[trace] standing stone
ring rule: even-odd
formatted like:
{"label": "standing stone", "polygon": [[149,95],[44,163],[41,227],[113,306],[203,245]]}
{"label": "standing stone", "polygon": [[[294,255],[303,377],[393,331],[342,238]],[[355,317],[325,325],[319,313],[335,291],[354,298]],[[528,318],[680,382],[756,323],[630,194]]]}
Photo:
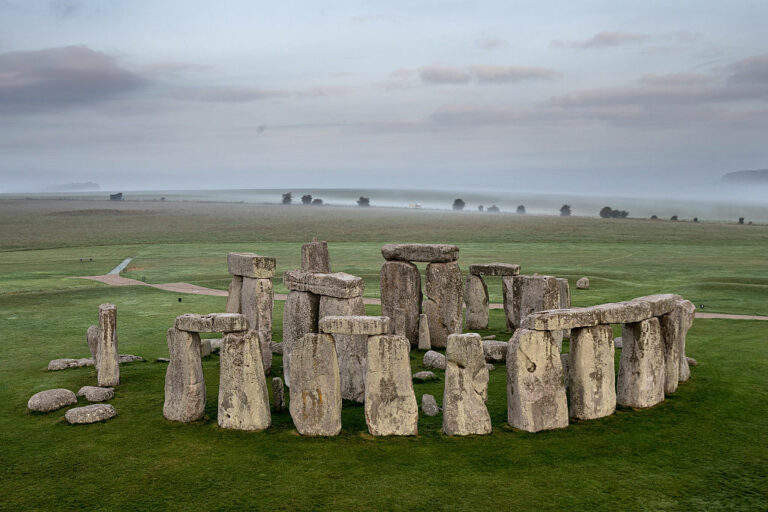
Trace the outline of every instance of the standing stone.
{"label": "standing stone", "polygon": [[570,417],[575,419],[586,420],[598,418],[614,414],[616,405],[614,352],[612,329],[609,325],[599,325],[592,327],[575,328],[571,332],[569,365]]}
{"label": "standing stone", "polygon": [[400,261],[387,261],[382,265],[380,275],[381,315],[390,317],[394,323],[396,319],[396,309],[400,308],[405,311],[405,322],[406,336],[412,344],[418,343],[419,316],[421,312],[422,295],[421,284],[421,278],[418,268],[413,263]]}
{"label": "standing stone", "polygon": [[419,317],[418,344],[418,350],[431,350],[431,342],[430,338],[429,329],[428,319],[426,314],[420,314]]}
{"label": "standing stone", "polygon": [[405,309],[401,308],[395,308],[395,316],[392,323],[393,327],[392,331],[395,335],[400,336],[406,336],[407,330],[407,315]]}
{"label": "standing stone", "polygon": [[487,329],[489,320],[489,298],[487,286],[482,277],[470,274],[467,277],[466,285],[464,291],[464,301],[466,305],[465,320],[465,326],[467,330]]}
{"label": "standing stone", "polygon": [[200,347],[200,351],[201,355],[202,358],[210,356],[212,352],[211,340],[209,339],[201,339]]}
{"label": "standing stone", "polygon": [[462,327],[463,286],[461,273],[458,263],[454,262],[447,263],[428,263],[426,271],[426,280],[425,287],[427,298],[425,302],[425,312],[427,316],[430,330],[430,339],[432,347],[445,347],[449,334],[461,333]]}
{"label": "standing stone", "polygon": [[282,379],[279,377],[274,377],[272,380],[273,402],[273,407],[274,411],[279,412],[285,410],[285,404],[284,387]]}
{"label": "standing stone", "polygon": [[561,357],[555,340],[549,331],[536,331],[518,328],[510,341],[507,358],[507,378],[508,422],[510,426],[530,432],[568,427],[568,412]]}
{"label": "standing stone", "polygon": [[228,294],[225,311],[228,313],[241,313],[241,294],[243,282],[243,276],[233,276],[228,289]]}
{"label": "standing stone", "polygon": [[404,336],[381,335],[368,338],[368,363],[365,381],[365,416],[369,431],[373,436],[410,435],[418,435],[418,406],[414,392],[409,358],[410,344]]}
{"label": "standing stone", "polygon": [[690,301],[678,300],[671,312],[660,317],[660,331],[664,347],[665,361],[665,394],[676,392],[679,382],[689,379],[690,372],[685,354],[685,340],[687,332],[692,323],[695,312],[695,307]]}
{"label": "standing stone", "polygon": [[229,333],[224,336],[220,354],[220,380],[218,402],[218,425],[222,428],[253,431],[259,431],[268,428],[271,424],[268,392],[262,363],[259,334],[252,330],[245,333]]}
{"label": "standing stone", "polygon": [[504,276],[502,279],[502,286],[503,308],[506,320],[506,330],[511,333],[515,328],[514,320],[515,316],[514,301],[514,280],[520,277],[518,276]]}
{"label": "standing stone", "polygon": [[436,416],[440,411],[438,405],[434,396],[430,394],[424,394],[422,397],[421,411],[426,415],[432,417]]}
{"label": "standing stone", "polygon": [[92,325],[87,329],[86,334],[86,340],[91,354],[91,358],[94,362],[94,364],[97,359],[97,354],[99,343],[100,335],[98,326]]}
{"label": "standing stone", "polygon": [[307,436],[336,436],[341,430],[341,414],[342,400],[340,386],[338,360],[333,336],[326,334],[317,334],[311,333],[303,336],[294,346],[290,354],[292,373],[289,408],[291,416],[299,434]]}
{"label": "standing stone", "polygon": [[490,434],[492,430],[490,417],[485,403],[487,399],[489,375],[489,371],[486,366],[480,334],[469,334],[453,334],[448,337],[446,352],[446,369],[443,402],[443,432],[448,435],[479,435]]}
{"label": "standing stone", "polygon": [[664,350],[661,338],[659,321],[656,317],[636,323],[622,325],[622,338],[623,346],[620,361],[617,389],[617,403],[621,405],[636,408],[645,408],[653,406],[664,400],[664,386],[665,382],[664,361]]}
{"label": "standing stone", "polygon": [[163,409],[163,414],[166,419],[174,421],[189,422],[203,419],[206,400],[205,384],[200,355],[200,338],[198,333],[183,331],[172,328],[167,331],[167,341],[170,358],[170,362],[166,372],[165,385],[165,401]]}
{"label": "standing stone", "polygon": [[583,278],[578,279],[576,285],[577,289],[582,289],[586,290],[589,289],[590,283],[589,278],[585,277],[581,277]]}
{"label": "standing stone", "polygon": [[[571,307],[571,299],[569,283],[567,278],[557,278],[558,287],[559,295],[559,309],[567,309]],[[563,329],[561,337],[570,337],[571,333],[570,329]],[[562,342],[561,344],[561,350],[562,348]]]}
{"label": "standing stone", "polygon": [[243,277],[241,300],[241,310],[247,321],[249,328],[258,332],[261,345],[262,363],[266,375],[271,372],[272,360],[271,342],[272,338],[273,294],[273,285],[271,279],[258,279]]}
{"label": "standing stone", "polygon": [[691,302],[687,300],[681,300],[676,303],[676,308],[680,308],[682,311],[681,331],[678,339],[679,345],[680,360],[679,381],[684,382],[690,379],[690,363],[689,359],[686,355],[686,338],[688,330],[691,328],[695,317],[695,305]]}
{"label": "standing stone", "polygon": [[118,343],[116,327],[117,319],[117,310],[115,305],[111,304],[103,304],[99,306],[99,330],[100,336],[96,362],[98,385],[102,387],[116,386],[120,383],[119,370],[119,362]]}
{"label": "standing stone", "polygon": [[[365,384],[366,356],[368,335],[364,334],[351,335],[347,334],[333,334],[337,353],[340,376],[341,395],[343,399],[351,400],[361,403],[365,400]],[[319,319],[328,316],[356,316],[365,314],[365,309],[362,297],[357,297],[349,299],[344,299],[322,296],[319,302]]]}
{"label": "standing stone", "polygon": [[570,357],[570,353],[565,353],[560,355],[561,359],[561,363],[563,368],[563,379],[564,385],[567,389],[569,385],[570,375],[569,377]]}
{"label": "standing stone", "polygon": [[331,273],[331,268],[330,259],[327,242],[323,241],[319,241],[315,238],[312,242],[302,245],[301,254],[301,269],[305,271],[324,273]]}
{"label": "standing stone", "polygon": [[283,353],[283,369],[285,385],[291,386],[290,356],[293,348],[306,333],[316,333],[318,329],[318,319],[319,297],[309,292],[291,291],[287,296],[284,306],[283,319],[283,339],[282,343]]}

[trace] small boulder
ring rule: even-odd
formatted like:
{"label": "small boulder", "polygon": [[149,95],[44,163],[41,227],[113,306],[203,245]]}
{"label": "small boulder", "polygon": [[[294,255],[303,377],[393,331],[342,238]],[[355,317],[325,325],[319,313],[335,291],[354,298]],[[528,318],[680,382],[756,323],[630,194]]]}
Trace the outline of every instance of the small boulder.
{"label": "small boulder", "polygon": [[119,363],[128,363],[133,362],[144,361],[144,357],[128,354],[120,354],[119,357]]}
{"label": "small boulder", "polygon": [[490,363],[486,363],[485,366],[488,371],[494,371],[496,367],[492,364]]}
{"label": "small boulder", "polygon": [[424,366],[439,369],[445,370],[446,366],[446,360],[445,355],[435,351],[429,350],[424,354],[423,363]]}
{"label": "small boulder", "polygon": [[436,375],[430,371],[421,371],[413,374],[413,380],[421,382],[425,382],[432,381],[437,379]]}
{"label": "small boulder", "polygon": [[47,368],[48,371],[56,371],[71,368],[82,367],[87,366],[91,366],[95,365],[94,359],[86,358],[77,359],[69,358],[64,358],[60,359],[51,360]]}
{"label": "small boulder", "polygon": [[590,285],[589,278],[585,277],[579,278],[576,284],[577,289],[581,289],[588,290]]}
{"label": "small boulder", "polygon": [[78,398],[79,396],[85,397],[90,402],[101,402],[112,399],[114,396],[114,389],[110,387],[82,386],[77,393]]}
{"label": "small boulder", "polygon": [[38,392],[29,399],[27,406],[29,410],[39,412],[47,412],[56,410],[63,407],[77,403],[77,399],[74,393],[67,389],[60,388]]}
{"label": "small boulder", "polygon": [[686,361],[687,360],[689,366],[698,366],[699,364],[697,360],[691,357],[686,357]]}
{"label": "small boulder", "polygon": [[422,397],[422,401],[421,408],[423,413],[428,416],[433,417],[437,415],[441,411],[437,404],[436,400],[434,396],[430,394],[424,394]]}
{"label": "small boulder", "polygon": [[88,424],[107,420],[116,416],[116,412],[113,406],[108,404],[93,404],[88,406],[73,408],[67,411],[64,418],[71,424]]}

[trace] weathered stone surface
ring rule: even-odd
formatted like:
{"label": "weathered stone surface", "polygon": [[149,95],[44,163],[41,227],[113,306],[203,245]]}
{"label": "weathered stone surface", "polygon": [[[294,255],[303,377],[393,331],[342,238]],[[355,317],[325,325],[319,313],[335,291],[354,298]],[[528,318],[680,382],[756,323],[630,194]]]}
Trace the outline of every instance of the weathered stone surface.
{"label": "weathered stone surface", "polygon": [[496,340],[497,338],[497,336],[495,335],[488,335],[482,337],[482,340]]}
{"label": "weathered stone surface", "polygon": [[651,308],[652,316],[657,317],[671,312],[674,308],[677,301],[682,300],[681,296],[674,294],[657,294],[653,295],[645,296],[632,299],[635,302],[644,302],[649,304]]}
{"label": "weathered stone surface", "polygon": [[99,344],[100,334],[98,326],[92,325],[87,329],[86,336],[87,343],[91,354],[91,358],[95,361],[97,358],[97,353]]}
{"label": "weathered stone surface", "polygon": [[613,334],[611,328],[607,324],[590,327],[576,328],[571,331],[569,366],[570,418],[586,420],[607,416],[615,412],[616,404]]}
{"label": "weathered stone surface", "polygon": [[589,278],[585,277],[581,277],[583,278],[578,279],[576,285],[577,289],[582,289],[586,290],[589,289],[590,283]]}
{"label": "weathered stone surface", "polygon": [[[364,334],[349,335],[345,334],[333,334],[339,363],[341,394],[342,398],[362,403],[365,399],[365,378],[366,358],[368,335]],[[323,296],[319,303],[319,315],[321,319],[334,316],[362,316],[366,313],[362,297],[358,297],[347,299],[341,299]]]}
{"label": "weathered stone surface", "polygon": [[187,313],[179,316],[175,319],[174,327],[179,330],[200,333],[219,333],[244,331],[248,329],[248,325],[244,315],[235,313],[216,313],[204,315],[192,314]]}
{"label": "weathered stone surface", "polygon": [[516,276],[513,282],[514,287],[513,294],[513,305],[516,310],[513,321],[514,326],[520,326],[523,319],[530,314],[546,310],[557,309],[560,304],[560,297],[559,286],[556,278],[551,276]]}
{"label": "weathered stone surface", "polygon": [[512,320],[515,318],[514,299],[514,281],[518,276],[506,276],[502,278],[502,286],[503,308],[505,313],[506,323],[506,328],[508,332],[514,331],[515,326]]}
{"label": "weathered stone surface", "polygon": [[523,318],[521,327],[525,329],[538,330],[547,330],[551,331],[584,327],[595,326],[600,323],[596,311],[592,308],[571,308],[569,309],[557,309],[542,311],[530,314]]}
{"label": "weathered stone surface", "polygon": [[676,303],[676,309],[680,307],[682,320],[681,323],[681,332],[678,340],[680,344],[679,348],[680,358],[679,380],[683,382],[690,379],[689,359],[686,355],[686,338],[688,330],[691,328],[694,320],[696,307],[693,303],[687,300],[681,300]]}
{"label": "weathered stone surface", "polygon": [[99,307],[99,342],[97,352],[96,365],[98,386],[117,386],[120,382],[119,360],[117,330],[117,309],[115,305],[111,304],[101,304]]}
{"label": "weathered stone surface", "polygon": [[466,285],[464,289],[464,301],[466,305],[465,316],[465,323],[466,329],[472,330],[479,329],[485,329],[488,327],[489,313],[489,299],[487,286],[482,277],[471,274],[467,276]]}
{"label": "weathered stone surface", "polygon": [[620,336],[615,338],[614,337],[613,343],[614,341],[614,347],[620,349],[623,347],[623,341],[621,337]]}
{"label": "weathered stone surface", "polygon": [[487,399],[489,375],[489,371],[486,366],[480,334],[469,334],[453,334],[448,337],[446,356],[447,361],[443,402],[443,432],[448,435],[481,435],[490,434],[492,430],[490,417],[485,403]]}
{"label": "weathered stone surface", "polygon": [[301,269],[305,271],[324,273],[331,273],[331,268],[330,259],[327,242],[323,241],[319,241],[315,239],[312,242],[302,245],[301,256]]}
{"label": "weathered stone surface", "polygon": [[624,301],[626,302],[608,303],[592,306],[590,309],[594,310],[598,318],[600,324],[615,324],[636,323],[653,317],[653,315],[650,304],[646,302],[636,301]]}
{"label": "weathered stone surface", "polygon": [[421,371],[413,374],[413,380],[421,382],[426,382],[438,379],[437,378],[436,375],[430,371]]}
{"label": "weathered stone surface", "polygon": [[486,363],[485,365],[489,372],[492,371],[493,371],[496,369],[495,365],[494,365],[490,363]]}
{"label": "weathered stone surface", "polygon": [[229,333],[224,336],[220,356],[220,380],[218,400],[218,425],[222,428],[252,431],[261,431],[271,426],[271,416],[269,408],[269,398],[261,356],[261,345],[258,332],[251,330],[245,333]]}
{"label": "weathered stone surface", "polygon": [[271,345],[271,349],[273,354],[278,354],[282,355],[283,353],[283,344],[281,343],[273,342]]}
{"label": "weathered stone surface", "polygon": [[482,340],[482,346],[486,362],[492,363],[495,362],[505,362],[506,360],[508,348],[508,343],[506,342],[494,340]]}
{"label": "weathered stone surface", "polygon": [[321,332],[331,334],[368,335],[377,335],[389,333],[390,323],[390,319],[385,316],[329,316],[321,317],[319,321],[319,328]]}
{"label": "weathered stone surface", "polygon": [[47,412],[56,410],[63,407],[77,403],[77,399],[74,393],[67,389],[59,388],[39,392],[33,395],[28,401],[27,406],[29,410],[39,412]]}
{"label": "weathered stone surface", "polygon": [[261,345],[262,363],[265,374],[270,374],[272,365],[272,353],[271,349],[273,310],[273,282],[269,279],[256,279],[244,277],[241,296],[241,311],[247,322],[249,328],[258,332]]}
{"label": "weathered stone surface", "polygon": [[395,308],[394,318],[392,320],[392,324],[390,328],[395,335],[407,337],[407,326],[408,316],[406,310],[402,308]]}
{"label": "weathered stone surface", "polygon": [[489,263],[487,264],[472,264],[469,268],[469,274],[477,276],[512,276],[519,275],[520,271],[520,265],[516,264],[498,263]]}
{"label": "weathered stone surface", "polygon": [[290,354],[292,373],[289,408],[291,416],[299,434],[307,436],[335,436],[341,431],[341,414],[342,400],[340,386],[338,360],[333,336],[326,334],[314,334],[310,333],[302,337],[293,347]]}
{"label": "weathered stone surface", "polygon": [[128,363],[133,362],[144,361],[144,357],[128,354],[120,354],[118,359],[120,364]]}
{"label": "weathered stone surface", "polygon": [[77,393],[78,398],[79,396],[85,397],[90,402],[100,402],[112,399],[114,396],[114,392],[113,388],[105,387],[87,386],[83,386]]}
{"label": "weathered stone surface", "polygon": [[233,276],[229,286],[227,300],[225,308],[225,312],[230,313],[241,313],[241,296],[243,281],[243,276]]}
{"label": "weathered stone surface", "polygon": [[199,334],[172,328],[167,331],[167,342],[171,362],[167,368],[165,382],[165,400],[163,410],[164,417],[168,420],[186,422],[196,421],[203,418],[206,400],[205,383],[200,355],[200,339]]}
{"label": "weathered stone surface", "polygon": [[571,301],[570,288],[569,283],[567,278],[556,278],[557,280],[560,300],[559,305],[559,309],[566,309],[571,308]]}
{"label": "weathered stone surface", "polygon": [[441,263],[457,261],[459,254],[459,249],[456,245],[438,244],[388,244],[383,246],[381,250],[383,257],[387,260],[392,260],[416,262]]}
{"label": "weathered stone surface", "polygon": [[653,406],[664,400],[665,373],[663,344],[661,339],[659,321],[656,317],[638,323],[624,324],[622,328],[623,347],[620,360],[619,372],[617,382],[617,403],[624,406],[639,408],[645,408]]}
{"label": "weathered stone surface", "polygon": [[562,367],[563,367],[563,377],[564,387],[568,388],[570,376],[569,375],[570,357],[570,353],[565,353],[560,355]]}
{"label": "weathered stone surface", "polygon": [[211,341],[210,339],[201,339],[200,348],[201,357],[206,357],[210,356],[212,352]]}
{"label": "weathered stone surface", "polygon": [[280,377],[276,377],[272,379],[273,403],[273,410],[277,412],[283,411],[285,408],[285,394],[283,381]]}
{"label": "weathered stone surface", "polygon": [[215,339],[209,339],[211,351],[213,353],[218,353],[220,350],[223,343],[223,339],[221,338],[217,338]]}
{"label": "weathered stone surface", "polygon": [[362,278],[341,272],[333,273],[313,273],[300,270],[292,270],[285,272],[283,279],[284,284],[288,290],[310,292],[319,295],[340,298],[352,298],[362,296],[364,289],[364,283]]}
{"label": "weathered stone surface", "polygon": [[108,404],[93,404],[91,405],[69,409],[65,414],[66,421],[71,424],[89,424],[107,420],[116,416],[117,414],[113,406]]}
{"label": "weathered stone surface", "polygon": [[427,416],[433,417],[440,413],[440,409],[438,405],[434,396],[430,394],[423,394],[422,397],[422,401],[421,408],[423,413]]}
{"label": "weathered stone surface", "polygon": [[51,360],[48,365],[47,370],[50,371],[56,371],[65,369],[78,367],[91,366],[95,365],[95,360],[88,358],[75,359],[71,358],[63,358],[59,359]]}
{"label": "weathered stone surface", "polygon": [[507,377],[508,423],[512,427],[531,432],[568,427],[568,410],[563,375],[562,363],[556,341],[549,331],[538,331],[518,329],[509,343],[507,359]]}
{"label": "weathered stone surface", "polygon": [[427,297],[424,303],[430,331],[430,341],[432,347],[445,347],[449,334],[461,333],[462,327],[463,286],[460,268],[456,262],[449,263],[431,263],[427,265],[425,289]]}
{"label": "weathered stone surface", "polygon": [[419,314],[418,347],[419,350],[431,350],[431,342],[430,338],[429,329],[428,318],[426,314]]}
{"label": "weathered stone surface", "polygon": [[689,380],[690,372],[685,354],[685,341],[687,332],[692,324],[695,313],[695,307],[690,301],[678,300],[671,312],[660,317],[660,331],[664,347],[665,367],[665,394],[676,392],[679,381]]}
{"label": "weathered stone surface", "polygon": [[445,370],[446,366],[446,359],[444,355],[438,352],[432,350],[428,350],[424,355],[423,360],[423,366],[439,369]]}
{"label": "weathered stone surface", "polygon": [[365,416],[369,431],[373,436],[418,435],[418,406],[414,392],[409,358],[410,342],[404,336],[388,335],[368,337],[368,361],[365,382]]}
{"label": "weathered stone surface", "polygon": [[284,306],[283,317],[283,339],[282,343],[283,353],[283,374],[285,385],[291,387],[291,372],[290,365],[292,349],[305,334],[318,332],[319,297],[311,293],[295,291],[291,291],[287,296]]}
{"label": "weathered stone surface", "polygon": [[261,256],[253,253],[236,253],[232,252],[228,254],[228,267],[229,273],[233,275],[254,278],[273,278],[276,265],[276,259],[272,257]]}
{"label": "weathered stone surface", "polygon": [[698,366],[699,364],[697,360],[691,357],[686,357],[687,362],[689,366]]}
{"label": "weathered stone surface", "polygon": [[[398,307],[406,312],[406,336],[412,344],[418,343],[419,319],[422,301],[421,278],[418,268],[413,263],[398,261],[387,261],[382,265],[380,275],[380,290],[382,315],[394,320]],[[394,328],[394,323],[389,327]]]}

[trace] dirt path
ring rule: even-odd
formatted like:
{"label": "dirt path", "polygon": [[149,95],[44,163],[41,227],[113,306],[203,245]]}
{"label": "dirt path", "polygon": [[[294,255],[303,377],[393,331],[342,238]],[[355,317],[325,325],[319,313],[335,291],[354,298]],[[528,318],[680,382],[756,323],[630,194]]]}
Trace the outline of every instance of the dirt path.
{"label": "dirt path", "polygon": [[[171,292],[226,297],[228,295],[228,291],[207,288],[187,283],[150,284],[141,281],[112,274],[96,276],[84,276],[79,278],[91,280],[114,286],[120,286],[141,285]],[[768,316],[728,314],[718,313],[707,313],[696,311],[696,317],[707,319],[763,320],[768,322]],[[381,300],[373,298],[364,298],[364,303],[370,305],[379,305]],[[273,299],[283,301],[288,297],[284,294],[275,294]],[[489,304],[490,309],[502,309],[504,305],[496,303]]]}

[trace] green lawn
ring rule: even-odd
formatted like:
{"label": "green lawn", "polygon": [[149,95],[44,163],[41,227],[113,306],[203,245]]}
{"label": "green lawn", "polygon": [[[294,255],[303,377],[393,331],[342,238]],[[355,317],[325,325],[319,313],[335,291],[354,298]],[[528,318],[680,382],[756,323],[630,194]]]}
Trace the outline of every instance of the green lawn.
{"label": "green lawn", "polygon": [[[0,295],[0,510],[360,510],[627,510],[765,510],[768,506],[768,408],[768,322],[697,319],[688,337],[688,353],[702,364],[692,369],[693,378],[662,404],[645,412],[622,409],[607,419],[576,423],[564,430],[529,434],[506,428],[505,367],[492,371],[488,405],[495,428],[491,436],[452,439],[440,434],[440,418],[420,417],[418,438],[374,439],[367,435],[362,405],[344,404],[342,435],[329,439],[299,438],[287,412],[273,414],[273,428],[260,434],[225,431],[216,426],[218,356],[203,360],[209,398],[204,422],[177,425],[162,419],[164,365],[153,360],[166,355],[165,332],[179,313],[222,311],[224,298],[174,294],[145,287],[112,287],[72,277],[105,273],[129,255],[135,258],[126,275],[154,282],[184,281],[219,288],[226,288],[226,251],[251,250],[278,257],[278,271],[298,267],[300,243],[316,235],[329,240],[334,268],[366,277],[366,295],[376,297],[381,243],[397,241],[455,242],[461,247],[461,268],[473,262],[500,261],[520,263],[525,273],[540,272],[575,278],[590,275],[592,290],[573,292],[575,304],[586,305],[658,291],[678,292],[713,311],[768,314],[768,272],[764,260],[768,227],[594,220],[385,211],[377,225],[371,212],[337,209],[310,216],[288,209],[235,205],[161,205],[150,213],[61,215],[67,209],[81,209],[80,203],[31,201],[33,205],[0,201]],[[29,414],[25,403],[34,392],[55,387],[72,389],[95,384],[94,368],[45,372],[50,358],[87,356],[85,329],[96,321],[99,303],[117,303],[120,352],[143,355],[149,362],[123,365],[113,404],[119,417],[102,424],[72,427],[63,422],[63,410],[45,414]],[[438,382],[415,385],[417,397],[430,392],[441,402],[443,373]],[[507,340],[502,311],[491,311],[491,333]],[[274,339],[281,340],[282,302],[276,302]],[[493,300],[500,301],[500,283],[489,281]],[[421,370],[421,352],[412,352],[412,369]],[[276,356],[273,375],[281,375],[281,360]],[[80,263],[80,257],[94,257],[93,263]]]}

